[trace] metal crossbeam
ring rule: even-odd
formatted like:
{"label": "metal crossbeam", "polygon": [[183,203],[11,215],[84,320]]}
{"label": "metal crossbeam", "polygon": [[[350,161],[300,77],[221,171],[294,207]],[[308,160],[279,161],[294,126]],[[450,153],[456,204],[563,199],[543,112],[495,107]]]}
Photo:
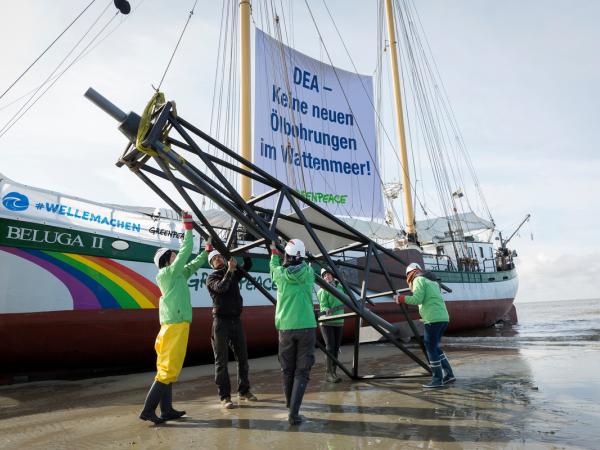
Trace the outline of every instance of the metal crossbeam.
{"label": "metal crossbeam", "polygon": [[[137,128],[141,117],[134,113],[116,116],[110,111],[121,111],[90,87],[85,96],[122,123],[120,129],[131,143],[118,161],[117,166],[125,165],[174,210],[190,209],[202,224],[194,223],[194,228],[205,239],[211,238],[214,247],[227,257],[239,255],[251,249],[275,243],[279,250],[283,250],[280,238],[289,240],[288,232],[291,227],[299,227],[307,236],[307,244],[315,250],[309,260],[327,267],[343,286],[345,292],[341,292],[317,275],[316,283],[341,301],[352,312],[346,315],[355,317],[356,325],[353,363],[350,369],[326,350],[322,343],[316,344],[352,379],[402,377],[402,373],[394,376],[358,375],[360,330],[363,323],[368,324],[425,370],[431,372],[428,363],[405,346],[397,337],[397,328],[367,308],[366,303],[373,304],[371,299],[401,291],[382,260],[382,254],[392,259],[401,268],[408,264],[399,256],[348,225],[276,178],[175,114],[171,103],[167,103],[153,115],[151,127],[142,145],[153,150],[151,156],[135,148]],[[224,240],[198,207],[190,193],[200,194],[209,198],[234,220]],[[227,170],[232,170],[267,187],[267,192],[246,202],[222,173]],[[346,263],[335,261],[332,257],[349,250],[365,253],[364,266],[360,262]],[[170,182],[186,207],[168,196],[148,175]],[[371,273],[384,276],[387,289],[383,292],[368,294]],[[364,274],[362,284],[358,287],[349,283],[342,271],[343,266]],[[252,284],[275,305],[277,300],[250,274],[238,267]],[[404,305],[401,310],[424,354],[423,342]],[[334,237],[346,243],[333,249],[328,249],[322,237]],[[176,148],[192,154],[200,160],[200,167],[193,165]],[[239,246],[237,237],[240,227],[252,237]],[[277,198],[274,210],[258,204],[270,197]],[[212,154],[202,149],[192,135],[216,149]],[[293,214],[283,214],[283,204],[289,205]],[[306,215],[307,210],[311,212],[312,221]]]}

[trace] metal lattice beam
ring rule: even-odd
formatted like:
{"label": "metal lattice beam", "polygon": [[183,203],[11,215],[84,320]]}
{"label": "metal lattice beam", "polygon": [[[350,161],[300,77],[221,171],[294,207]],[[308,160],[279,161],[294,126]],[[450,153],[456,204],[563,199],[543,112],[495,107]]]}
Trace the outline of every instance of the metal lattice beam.
{"label": "metal lattice beam", "polygon": [[[184,208],[151,180],[150,175],[169,182],[175,189],[181,201],[196,215],[202,226],[194,222],[194,228],[204,239],[211,238],[215,248],[227,257],[241,254],[251,249],[275,243],[282,250],[281,238],[289,240],[286,230],[292,224],[300,227],[309,235],[311,244],[319,250],[309,260],[325,265],[341,283],[345,292],[338,291],[317,274],[316,283],[338,299],[349,309],[356,322],[353,365],[348,368],[318,342],[318,346],[352,379],[378,378],[378,376],[360,376],[358,371],[360,330],[362,323],[367,323],[426,371],[430,371],[427,361],[411,351],[397,337],[397,328],[366,307],[367,303],[372,304],[371,299],[401,291],[380,256],[385,255],[402,266],[408,265],[401,257],[351,227],[273,176],[242,157],[180,117],[175,115],[171,103],[167,103],[153,115],[151,127],[142,145],[153,150],[152,156],[140,151],[130,144],[118,162],[118,166],[125,165],[173,209],[180,212]],[[233,219],[233,224],[224,240],[197,206],[189,192],[203,195],[209,198]],[[123,121],[123,112],[91,89],[85,95],[122,123],[120,129],[133,144],[140,117],[130,112]],[[251,178],[266,187],[267,192],[246,202],[223,174],[228,169]],[[338,262],[332,257],[350,250],[365,252],[364,264]],[[371,273],[385,276],[387,291],[368,294]],[[342,271],[343,266],[362,271],[364,275],[360,288],[349,283]],[[250,274],[238,267],[252,284],[275,305],[277,300]],[[404,305],[400,309],[425,355],[423,343]],[[323,236],[334,236],[347,244],[329,249],[322,240]],[[240,226],[253,238],[238,246],[237,236]],[[275,209],[260,207],[259,202],[277,195]],[[195,141],[192,135],[216,149],[215,154],[209,154]],[[201,168],[194,165],[177,151],[182,150],[198,158]],[[326,225],[311,222],[305,213],[309,207]],[[294,214],[284,214],[282,210],[286,201]],[[231,164],[232,159],[246,168]],[[172,134],[176,132],[178,136],[165,135],[167,130]]]}

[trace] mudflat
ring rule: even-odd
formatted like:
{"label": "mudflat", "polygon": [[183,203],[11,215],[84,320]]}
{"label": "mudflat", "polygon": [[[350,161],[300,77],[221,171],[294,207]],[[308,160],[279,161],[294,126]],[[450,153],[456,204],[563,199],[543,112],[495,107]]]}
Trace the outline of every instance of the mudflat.
{"label": "mudflat", "polygon": [[[319,354],[301,410],[306,421],[294,427],[287,424],[287,413],[281,387],[279,366],[276,356],[250,360],[252,391],[259,397],[257,402],[239,402],[234,394],[235,409],[224,410],[220,407],[213,378],[213,365],[186,367],[173,391],[175,408],[187,410],[186,418],[156,426],[137,418],[154,374],[148,373],[69,381],[50,381],[20,384],[0,387],[0,449],[128,449],[166,449],[207,448],[265,449],[436,448],[450,449],[469,448],[598,448],[600,436],[597,426],[600,421],[599,351],[587,348],[582,352],[569,347],[535,348],[524,349],[473,347],[449,348],[447,353],[455,369],[457,382],[441,389],[429,390],[420,386],[428,380],[423,371],[395,348],[385,345],[361,346],[361,372],[378,374],[405,373],[416,377],[351,381],[346,376],[338,385],[325,382],[323,355]],[[352,349],[345,347],[341,359],[350,361]],[[235,365],[230,363],[230,373],[235,384]]]}

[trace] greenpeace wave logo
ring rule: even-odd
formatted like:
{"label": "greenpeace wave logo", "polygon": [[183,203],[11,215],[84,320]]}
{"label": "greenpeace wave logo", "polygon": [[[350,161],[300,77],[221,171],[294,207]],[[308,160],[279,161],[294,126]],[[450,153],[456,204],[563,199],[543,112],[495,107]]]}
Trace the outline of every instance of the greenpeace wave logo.
{"label": "greenpeace wave logo", "polygon": [[17,212],[26,210],[29,206],[29,201],[28,197],[18,192],[8,192],[2,199],[2,203],[5,208],[12,211],[17,211]]}

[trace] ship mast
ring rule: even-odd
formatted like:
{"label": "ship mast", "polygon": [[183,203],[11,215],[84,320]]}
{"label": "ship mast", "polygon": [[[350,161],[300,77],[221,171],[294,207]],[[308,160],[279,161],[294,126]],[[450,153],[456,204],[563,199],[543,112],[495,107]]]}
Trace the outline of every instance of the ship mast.
{"label": "ship mast", "polygon": [[[251,148],[251,82],[250,23],[251,5],[249,0],[241,0],[239,4],[240,30],[240,138],[240,155],[248,161],[252,161]],[[241,175],[240,178],[240,193],[242,198],[247,201],[251,198],[251,181],[249,177]],[[241,169],[250,170],[247,166],[240,164]]]}
{"label": "ship mast", "polygon": [[412,201],[411,184],[408,169],[408,158],[407,154],[404,123],[402,105],[402,99],[400,85],[400,79],[398,70],[397,51],[397,44],[393,15],[392,0],[385,0],[388,35],[390,46],[391,69],[392,73],[396,115],[396,127],[400,149],[400,156],[402,175],[402,187],[404,202],[404,213],[407,230],[407,236],[409,243],[415,243],[417,238],[416,234],[414,212]]}

